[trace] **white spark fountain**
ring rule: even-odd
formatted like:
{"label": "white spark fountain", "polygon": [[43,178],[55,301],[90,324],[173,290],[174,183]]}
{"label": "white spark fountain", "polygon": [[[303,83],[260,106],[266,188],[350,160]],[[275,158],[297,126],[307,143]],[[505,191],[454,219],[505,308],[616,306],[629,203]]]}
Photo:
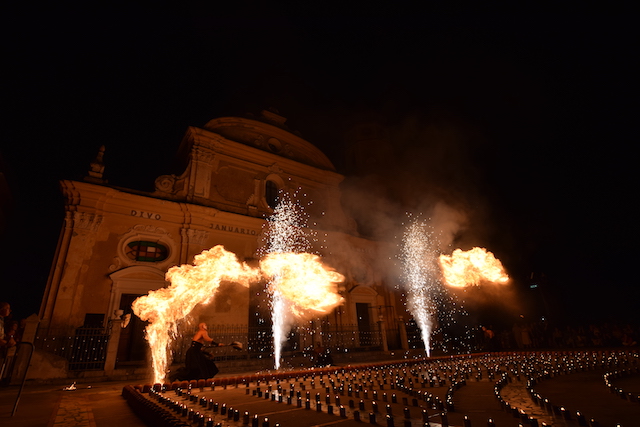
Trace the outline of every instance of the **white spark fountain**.
{"label": "white spark fountain", "polygon": [[[305,230],[307,226],[307,216],[299,203],[294,202],[293,197],[288,193],[280,191],[278,204],[265,224],[266,232],[266,244],[263,250],[265,255],[272,253],[299,253],[306,252],[310,246]],[[274,348],[275,369],[279,369],[281,358],[281,349],[287,338],[287,329],[292,324],[291,313],[286,299],[278,289],[279,275],[275,275],[267,286],[271,296],[272,324]],[[294,197],[298,194],[294,193]]]}
{"label": "white spark fountain", "polygon": [[439,249],[438,237],[433,227],[423,220],[413,219],[405,230],[402,242],[401,255],[407,291],[407,305],[421,330],[421,334],[428,358],[431,354],[431,346],[430,339],[433,328],[433,320],[437,315],[437,305],[435,299],[439,293],[441,287],[439,279],[440,275],[438,263]]}

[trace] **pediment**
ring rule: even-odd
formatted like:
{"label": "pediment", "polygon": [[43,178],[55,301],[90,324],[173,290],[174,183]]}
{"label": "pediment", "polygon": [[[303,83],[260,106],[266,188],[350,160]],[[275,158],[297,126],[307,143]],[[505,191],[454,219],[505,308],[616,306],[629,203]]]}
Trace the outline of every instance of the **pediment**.
{"label": "pediment", "polygon": [[246,145],[311,166],[326,170],[335,171],[335,167],[324,153],[307,141],[288,130],[270,123],[266,123],[262,121],[236,117],[225,117],[213,119],[203,127],[208,131],[213,132],[227,139]]}
{"label": "pediment", "polygon": [[378,294],[375,290],[369,287],[361,285],[357,285],[350,290],[349,293],[354,296],[356,295],[363,296],[377,296]]}

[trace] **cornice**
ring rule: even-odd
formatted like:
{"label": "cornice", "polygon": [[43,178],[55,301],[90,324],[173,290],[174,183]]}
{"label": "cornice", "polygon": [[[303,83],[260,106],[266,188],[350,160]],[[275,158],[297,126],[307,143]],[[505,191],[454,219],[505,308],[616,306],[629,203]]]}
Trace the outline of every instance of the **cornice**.
{"label": "cornice", "polygon": [[299,179],[305,179],[330,185],[338,185],[345,177],[333,170],[321,169],[289,158],[225,138],[220,135],[205,129],[190,126],[188,133],[193,142],[193,146],[200,145],[215,150],[219,161],[225,158],[232,159],[237,163],[255,167],[259,166],[268,170],[276,165],[284,174],[293,176]]}
{"label": "cornice", "polygon": [[[305,157],[316,167],[327,170],[335,171],[335,167],[326,155],[314,145],[286,129],[264,121],[238,117],[222,117],[211,120],[203,127],[208,130],[228,138],[234,138],[230,135],[239,134],[237,138],[241,138],[242,131],[259,135],[259,137],[252,140],[237,141],[244,145],[250,144],[262,151],[269,152],[269,142],[271,138],[275,138],[282,145],[278,149],[283,153],[284,157],[289,156],[295,158],[297,153]],[[301,162],[307,164],[304,160],[298,159]]]}

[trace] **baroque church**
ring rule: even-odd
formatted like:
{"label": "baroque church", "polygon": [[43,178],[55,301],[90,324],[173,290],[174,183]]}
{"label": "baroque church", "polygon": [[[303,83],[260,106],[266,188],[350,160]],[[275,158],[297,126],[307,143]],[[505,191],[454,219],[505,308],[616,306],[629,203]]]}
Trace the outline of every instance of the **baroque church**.
{"label": "baroque church", "polygon": [[[406,348],[406,336],[402,332],[402,316],[405,311],[400,298],[376,271],[382,244],[359,235],[355,221],[346,215],[341,204],[340,182],[344,179],[324,153],[285,126],[286,119],[273,111],[263,111],[257,116],[215,118],[202,127],[188,127],[176,155],[181,163],[181,174],[157,176],[154,191],[146,192],[110,186],[103,178],[102,148],[84,181],[63,180],[60,184],[64,197],[65,216],[40,312],[39,336],[50,336],[83,328],[105,328],[115,320],[119,324],[126,318],[127,327],[119,330],[113,360],[115,364],[145,359],[144,323],[131,312],[131,302],[150,291],[169,286],[164,274],[173,266],[193,263],[194,256],[217,245],[235,253],[239,261],[256,262],[263,239],[263,226],[276,205],[279,192],[296,192],[307,199],[301,200],[314,236],[311,251],[321,256],[324,263],[346,277],[339,290],[345,303],[314,323],[312,340],[330,348],[340,347],[378,349]],[[223,283],[213,302],[197,311],[198,320],[220,328],[231,327],[245,331],[246,338],[233,337],[244,342],[249,353],[266,351],[250,336],[265,318],[265,296],[260,283],[248,288],[232,283]],[[339,331],[349,332],[349,338],[338,343]],[[305,347],[301,345],[294,343],[293,349]]]}

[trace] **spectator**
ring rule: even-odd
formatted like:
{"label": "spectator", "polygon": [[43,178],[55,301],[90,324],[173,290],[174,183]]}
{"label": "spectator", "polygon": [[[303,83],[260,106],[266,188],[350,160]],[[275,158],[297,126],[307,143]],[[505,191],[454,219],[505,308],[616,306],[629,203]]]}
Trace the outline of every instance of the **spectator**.
{"label": "spectator", "polygon": [[13,339],[15,343],[17,343],[21,341],[22,330],[21,332],[20,327],[20,326],[19,322],[14,320],[14,321],[9,322],[9,324],[5,326],[5,336],[8,340]]}
{"label": "spectator", "polygon": [[322,346],[321,342],[317,341],[314,346],[313,352],[314,362],[314,366],[319,367],[325,367],[333,365],[333,360],[328,350]]}
{"label": "spectator", "polygon": [[[6,321],[8,326],[8,318],[11,312],[10,304],[6,302],[0,302],[0,372],[2,372],[2,376],[4,376],[6,365],[9,361],[8,354],[8,350],[15,347],[16,343],[15,339],[5,333],[5,323]],[[4,378],[0,378],[1,379],[4,383]]]}
{"label": "spectator", "polygon": [[8,348],[16,345],[16,341],[13,337],[9,337],[5,332],[5,322],[9,316],[11,312],[10,305],[8,302],[0,302],[0,349],[4,350],[4,352]]}
{"label": "spectator", "polygon": [[531,329],[529,324],[523,324],[521,328],[521,343],[522,341],[523,348],[528,349],[532,347],[531,333]]}
{"label": "spectator", "polygon": [[638,343],[637,342],[634,337],[633,329],[630,325],[626,325],[623,330],[623,333],[621,341],[622,345],[626,347],[627,346],[634,346]]}
{"label": "spectator", "polygon": [[589,327],[589,335],[591,342],[592,345],[596,347],[601,347],[603,344],[602,335],[600,329],[597,325],[591,324]]}
{"label": "spectator", "polygon": [[516,347],[519,349],[523,349],[522,336],[522,327],[517,322],[513,324],[512,331],[515,343],[516,343]]}
{"label": "spectator", "polygon": [[482,328],[484,339],[484,344],[483,346],[485,351],[494,351],[494,341],[495,335],[491,327],[488,327],[482,326]]}
{"label": "spectator", "polygon": [[551,343],[551,347],[554,348],[558,348],[563,346],[563,336],[562,332],[558,326],[555,326],[552,333]]}

